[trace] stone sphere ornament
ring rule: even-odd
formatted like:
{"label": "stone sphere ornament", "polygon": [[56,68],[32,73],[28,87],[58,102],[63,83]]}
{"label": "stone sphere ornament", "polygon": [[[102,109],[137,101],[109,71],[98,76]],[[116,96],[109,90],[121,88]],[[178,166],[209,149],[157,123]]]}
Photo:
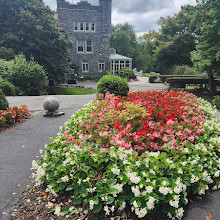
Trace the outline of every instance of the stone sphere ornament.
{"label": "stone sphere ornament", "polygon": [[44,116],[47,117],[53,117],[60,116],[66,114],[63,112],[59,112],[58,110],[59,106],[59,102],[55,97],[51,96],[46,98],[45,98],[43,102],[43,106],[46,111],[45,112]]}

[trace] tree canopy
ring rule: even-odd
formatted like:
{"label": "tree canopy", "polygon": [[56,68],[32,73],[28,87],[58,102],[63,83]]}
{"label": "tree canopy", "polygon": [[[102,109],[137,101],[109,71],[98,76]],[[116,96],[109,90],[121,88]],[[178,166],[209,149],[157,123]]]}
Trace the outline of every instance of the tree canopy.
{"label": "tree canopy", "polygon": [[29,60],[32,56],[40,64],[44,66],[48,74],[48,78],[59,82],[63,80],[68,71],[69,63],[69,57],[68,48],[71,42],[66,34],[59,32],[59,24],[54,18],[54,12],[49,9],[43,2],[42,0],[0,0],[0,47],[13,50],[15,54],[23,53]]}

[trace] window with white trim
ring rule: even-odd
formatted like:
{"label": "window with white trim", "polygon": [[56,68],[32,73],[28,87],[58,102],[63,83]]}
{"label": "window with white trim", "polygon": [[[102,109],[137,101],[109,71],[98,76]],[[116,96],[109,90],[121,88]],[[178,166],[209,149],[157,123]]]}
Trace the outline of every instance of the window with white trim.
{"label": "window with white trim", "polygon": [[92,42],[90,41],[86,41],[86,52],[88,53],[92,53]]}
{"label": "window with white trim", "polygon": [[78,23],[76,21],[74,24],[74,31],[78,31],[79,30]]}
{"label": "window with white trim", "polygon": [[105,70],[105,63],[103,62],[99,62],[98,65],[98,72],[101,72]]}
{"label": "window with white trim", "polygon": [[96,31],[96,27],[95,23],[87,22],[73,22],[73,29],[74,31],[87,32],[94,32]]}
{"label": "window with white trim", "polygon": [[89,72],[89,62],[82,62],[82,72]]}
{"label": "window with white trim", "polygon": [[79,40],[78,42],[77,40],[77,52],[79,53],[83,53],[84,51],[84,41]]}
{"label": "window with white trim", "polygon": [[84,31],[84,23],[80,23],[80,31]]}
{"label": "window with white trim", "polygon": [[77,43],[77,52],[80,53],[93,53],[93,48],[92,41],[78,40]]}

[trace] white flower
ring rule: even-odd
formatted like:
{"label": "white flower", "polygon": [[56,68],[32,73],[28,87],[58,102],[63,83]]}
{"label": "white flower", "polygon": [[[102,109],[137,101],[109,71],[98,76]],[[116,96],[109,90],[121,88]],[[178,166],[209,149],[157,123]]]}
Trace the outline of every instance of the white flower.
{"label": "white flower", "polygon": [[136,208],[135,210],[135,214],[140,218],[143,218],[147,213],[147,212],[146,208],[140,209]]}
{"label": "white flower", "polygon": [[199,181],[199,178],[197,176],[193,175],[192,175],[191,179],[191,183],[194,183]]}
{"label": "white flower", "polygon": [[115,206],[113,206],[110,208],[113,213],[115,209]]}
{"label": "white flower", "polygon": [[163,195],[167,195],[170,191],[171,192],[170,188],[162,186],[159,188],[159,192],[163,194]]}
{"label": "white flower", "polygon": [[122,184],[116,183],[118,184],[113,185],[113,189],[114,188],[118,190],[118,194],[119,193],[123,191],[123,184]]}
{"label": "white flower", "polygon": [[178,208],[179,206],[179,202],[175,200],[172,200],[168,203],[173,207]]}
{"label": "white flower", "polygon": [[64,182],[68,182],[69,181],[69,177],[67,176],[63,176],[65,177],[61,177],[61,180]]}
{"label": "white flower", "polygon": [[123,211],[121,210],[125,209],[126,205],[126,202],[121,203],[123,204],[118,208],[119,211]]}
{"label": "white flower", "polygon": [[58,204],[55,208],[55,210],[54,214],[58,216],[62,216],[61,209],[61,208]]}
{"label": "white flower", "polygon": [[48,208],[53,208],[54,204],[51,202],[47,202],[49,203],[45,206]]}
{"label": "white flower", "polygon": [[153,187],[151,186],[146,186],[146,188],[145,188],[147,193],[150,194],[152,191],[153,193]]}
{"label": "white flower", "polygon": [[148,202],[147,201],[147,206],[148,210],[152,210],[154,207],[155,198],[150,196]]}
{"label": "white flower", "polygon": [[110,212],[107,205],[106,205],[103,210],[104,210],[106,215],[109,215],[110,213]]}
{"label": "white flower", "polygon": [[185,209],[181,208],[177,210],[176,217],[180,219],[182,218],[184,211],[184,210]]}
{"label": "white flower", "polygon": [[139,187],[137,185],[136,187],[132,186],[131,189],[134,194],[135,197],[139,197],[140,195]]}
{"label": "white flower", "polygon": [[200,195],[201,195],[205,194],[205,190],[203,189],[199,189],[201,190],[197,193]]}
{"label": "white flower", "polygon": [[91,200],[89,201],[90,209],[91,211],[94,207],[94,202],[95,201]]}
{"label": "white flower", "polygon": [[112,168],[111,170],[113,174],[118,175],[120,174],[120,169],[116,168]]}
{"label": "white flower", "polygon": [[132,203],[135,208],[138,208],[138,205],[136,201],[135,201]]}
{"label": "white flower", "polygon": [[137,184],[141,182],[141,178],[138,176],[131,176],[130,179],[131,182]]}
{"label": "white flower", "polygon": [[138,161],[134,164],[139,167],[141,165],[140,161]]}

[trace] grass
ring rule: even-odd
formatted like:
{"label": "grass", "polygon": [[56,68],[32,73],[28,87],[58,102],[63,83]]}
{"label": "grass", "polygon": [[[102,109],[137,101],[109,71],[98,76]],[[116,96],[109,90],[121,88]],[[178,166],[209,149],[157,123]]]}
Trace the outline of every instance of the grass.
{"label": "grass", "polygon": [[62,86],[51,86],[53,87],[49,87],[48,90],[49,94],[54,95],[84,95],[93,94],[97,92],[92,90],[81,88],[70,87]]}

